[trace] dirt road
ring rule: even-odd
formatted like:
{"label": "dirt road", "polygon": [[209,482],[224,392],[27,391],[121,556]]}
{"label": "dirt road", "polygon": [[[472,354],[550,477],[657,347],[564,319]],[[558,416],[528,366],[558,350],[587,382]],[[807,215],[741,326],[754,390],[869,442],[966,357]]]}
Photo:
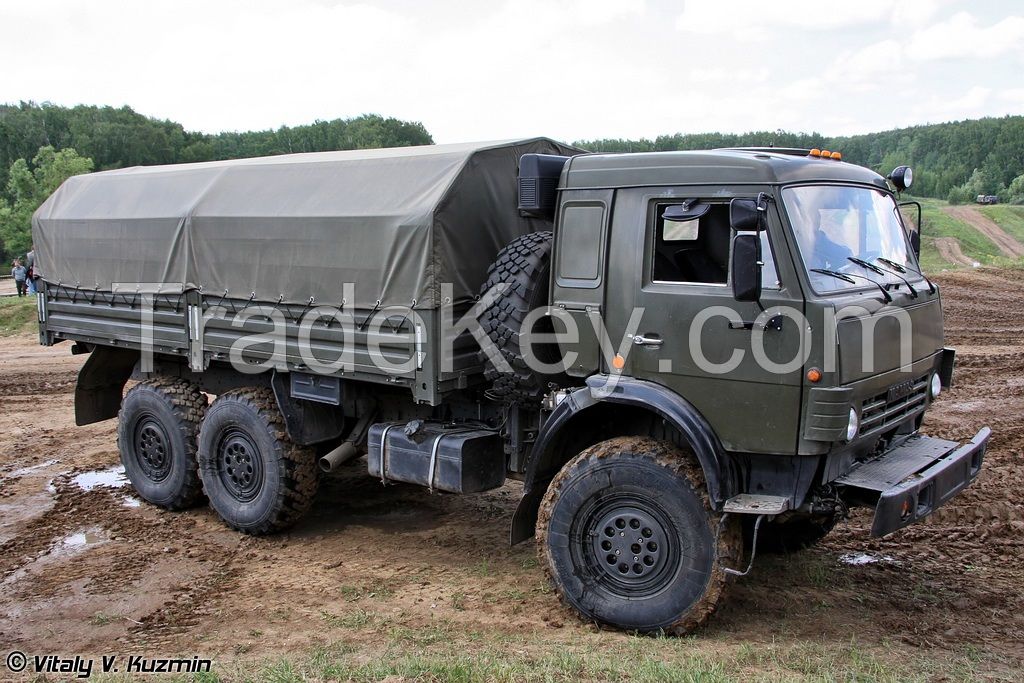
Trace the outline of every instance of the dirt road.
{"label": "dirt road", "polygon": [[964,254],[958,239],[951,237],[939,237],[934,240],[937,249],[941,257],[946,261],[953,264],[971,267],[976,267],[980,264]]}
{"label": "dirt road", "polygon": [[1012,258],[1019,258],[1024,257],[1024,246],[1014,238],[1004,231],[998,224],[974,207],[954,205],[942,208],[944,212],[953,217],[969,224],[991,240],[999,249],[1003,255]]}
{"label": "dirt road", "polygon": [[956,386],[941,397],[925,424],[937,436],[966,440],[984,423],[995,431],[983,474],[968,491],[923,523],[881,541],[868,538],[868,515],[860,511],[818,547],[790,558],[761,557],[749,577],[737,581],[724,607],[694,639],[656,640],[598,631],[559,607],[545,584],[531,543],[507,547],[508,522],[520,489],[516,484],[476,496],[430,495],[419,487],[383,486],[356,463],[322,489],[311,516],[290,533],[268,538],[247,538],[225,529],[207,507],[172,514],[140,503],[118,477],[114,423],[73,426],[73,379],[83,357],[71,357],[67,345],[40,349],[31,335],[4,339],[0,365],[2,451],[0,455],[0,647],[31,653],[89,653],[202,654],[224,668],[279,655],[302,658],[323,647],[359,667],[392,656],[490,656],[518,662],[556,661],[581,676],[589,657],[674,657],[732,668],[742,678],[768,672],[785,679],[813,672],[828,678],[848,669],[829,669],[831,655],[868,664],[863,675],[870,679],[915,662],[924,678],[1019,677],[1024,663],[1024,505],[1022,501],[1024,408],[1024,271],[982,269],[941,275],[950,342],[959,350]]}

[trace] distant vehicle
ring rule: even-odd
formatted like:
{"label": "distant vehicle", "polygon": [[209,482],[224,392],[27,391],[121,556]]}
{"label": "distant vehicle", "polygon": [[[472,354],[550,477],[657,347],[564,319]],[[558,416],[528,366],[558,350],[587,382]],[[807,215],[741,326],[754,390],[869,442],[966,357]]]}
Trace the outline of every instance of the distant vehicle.
{"label": "distant vehicle", "polygon": [[997,204],[999,200],[998,195],[985,195],[979,194],[976,199],[976,203],[981,204]]}
{"label": "distant vehicle", "polygon": [[[771,148],[635,154],[588,154],[547,139],[514,142],[338,152],[117,170],[72,177],[36,211],[33,228],[44,284],[38,298],[41,343],[71,342],[73,353],[88,353],[74,393],[77,425],[119,417],[118,444],[127,475],[144,500],[175,510],[206,500],[231,528],[257,536],[284,529],[308,511],[322,474],[366,453],[366,471],[383,482],[406,482],[449,493],[476,493],[521,479],[523,496],[511,522],[513,543],[537,535],[544,567],[560,596],[586,619],[632,631],[687,632],[713,611],[728,575],[745,575],[757,549],[797,549],[821,539],[854,505],[874,508],[871,534],[879,538],[922,519],[963,490],[979,474],[991,430],[984,428],[966,444],[920,434],[924,413],[952,378],[954,351],[944,347],[940,291],[919,271],[917,242],[910,242],[893,193],[910,187],[911,169],[901,165],[888,178],[840,160],[839,152]],[[555,322],[576,335],[555,335]]]}

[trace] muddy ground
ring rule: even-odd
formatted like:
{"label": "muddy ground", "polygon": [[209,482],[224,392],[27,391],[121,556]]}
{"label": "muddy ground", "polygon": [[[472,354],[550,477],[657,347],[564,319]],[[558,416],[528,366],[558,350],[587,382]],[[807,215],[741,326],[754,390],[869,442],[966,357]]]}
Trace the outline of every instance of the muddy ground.
{"label": "muddy ground", "polygon": [[[280,656],[301,657],[317,646],[344,644],[346,655],[367,660],[403,642],[423,652],[496,647],[513,657],[621,644],[629,636],[597,631],[560,607],[545,584],[531,543],[508,548],[508,522],[520,490],[517,484],[476,496],[431,495],[417,487],[383,486],[355,465],[322,489],[312,514],[289,534],[252,539],[227,530],[207,507],[172,514],[140,503],[118,477],[114,422],[75,428],[73,420],[73,381],[83,358],[71,356],[68,344],[42,349],[30,333],[0,340],[0,656],[13,647],[30,654],[202,654],[222,666]],[[858,512],[820,546],[791,557],[758,559],[753,574],[733,584],[730,596],[707,627],[673,647],[723,660],[751,657],[748,671],[798,675],[802,665],[750,653],[811,646],[823,653],[854,646],[882,663],[939,662],[920,671],[925,678],[946,678],[945,661],[966,667],[967,677],[1018,679],[1024,659],[1024,520],[1022,444],[1024,432],[1024,270],[980,270],[942,275],[948,341],[959,349],[956,387],[944,394],[926,419],[927,432],[952,439],[968,439],[985,423],[995,432],[983,473],[969,490],[923,523],[880,541],[867,536],[868,515]],[[638,647],[657,657],[658,640],[640,639]]]}

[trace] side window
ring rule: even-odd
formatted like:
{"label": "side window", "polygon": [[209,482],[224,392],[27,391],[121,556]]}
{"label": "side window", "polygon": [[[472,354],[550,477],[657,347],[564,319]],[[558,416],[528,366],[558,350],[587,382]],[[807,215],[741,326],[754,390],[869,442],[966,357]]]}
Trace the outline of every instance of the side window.
{"label": "side window", "polygon": [[652,280],[660,282],[678,282],[726,285],[728,279],[728,271],[732,232],[728,216],[728,204],[701,205],[693,200],[688,200],[682,206],[687,208],[680,212],[680,204],[666,204],[657,206],[652,273]]}
{"label": "side window", "polygon": [[603,247],[606,213],[605,206],[602,202],[588,201],[565,203],[563,207],[558,234],[556,279],[559,285],[564,287],[595,288],[600,284],[603,267]]}

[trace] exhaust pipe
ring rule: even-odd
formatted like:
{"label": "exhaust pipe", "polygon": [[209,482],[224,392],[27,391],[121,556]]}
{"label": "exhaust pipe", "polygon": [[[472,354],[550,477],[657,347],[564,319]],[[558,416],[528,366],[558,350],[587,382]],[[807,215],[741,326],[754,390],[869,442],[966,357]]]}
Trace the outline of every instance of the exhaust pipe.
{"label": "exhaust pipe", "polygon": [[335,470],[340,466],[356,457],[358,452],[354,443],[350,441],[346,441],[320,458],[318,462],[320,470],[325,473],[329,473]]}

